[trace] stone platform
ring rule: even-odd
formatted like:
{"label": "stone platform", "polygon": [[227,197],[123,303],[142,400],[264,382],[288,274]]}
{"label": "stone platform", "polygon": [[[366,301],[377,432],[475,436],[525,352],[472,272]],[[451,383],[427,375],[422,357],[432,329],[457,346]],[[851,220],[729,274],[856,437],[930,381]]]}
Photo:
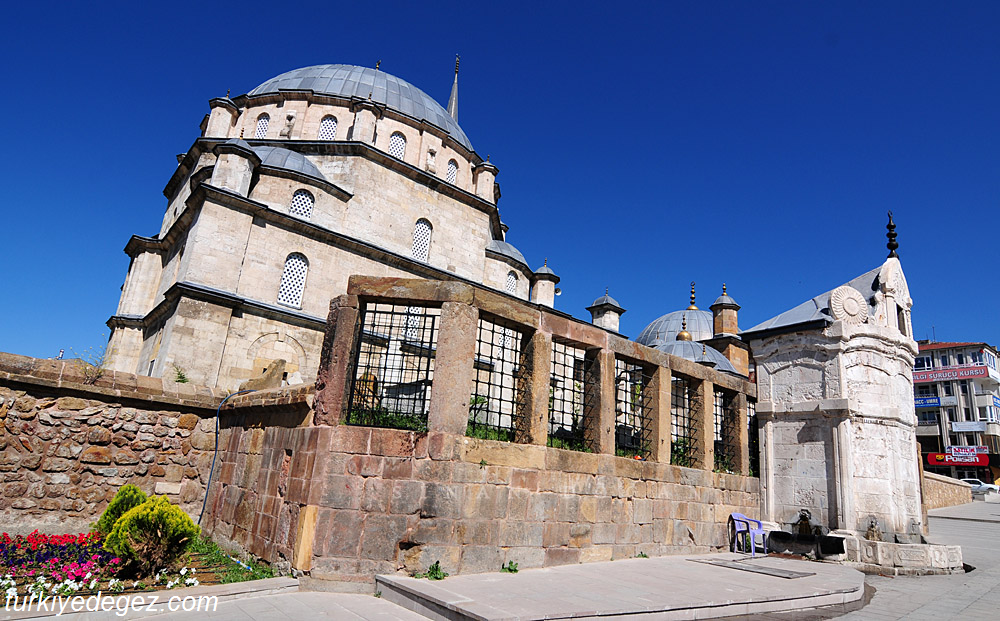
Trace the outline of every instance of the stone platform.
{"label": "stone platform", "polygon": [[[457,576],[438,581],[396,576],[378,576],[376,589],[385,599],[434,620],[476,620],[593,619],[609,616],[624,619],[695,619],[762,614],[822,607],[846,612],[863,605],[864,575],[856,570],[834,564],[769,557],[750,558],[737,554],[714,554],[625,560],[528,570],[515,574],[493,573]],[[733,569],[732,563],[710,564],[704,561],[734,561],[756,571]]]}

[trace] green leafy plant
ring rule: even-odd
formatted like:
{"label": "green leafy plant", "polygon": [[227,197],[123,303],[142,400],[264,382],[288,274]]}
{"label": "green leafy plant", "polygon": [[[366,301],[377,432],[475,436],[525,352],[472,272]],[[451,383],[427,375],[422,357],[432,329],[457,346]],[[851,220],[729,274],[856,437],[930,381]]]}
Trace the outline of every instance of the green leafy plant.
{"label": "green leafy plant", "polygon": [[430,580],[442,580],[448,576],[449,574],[441,569],[440,565],[440,561],[436,561],[429,566],[427,572],[414,574],[414,578],[426,578]]}
{"label": "green leafy plant", "polygon": [[636,554],[635,558],[642,558],[644,559],[649,558],[647,554],[644,552],[641,551]]}
{"label": "green leafy plant", "polygon": [[423,432],[427,432],[427,423],[426,418],[394,412],[380,406],[373,408],[357,408],[349,410],[342,423],[352,425],[369,426]]}
{"label": "green leafy plant", "polygon": [[182,557],[193,540],[199,533],[200,529],[183,510],[173,504],[164,496],[150,498],[144,503],[129,510],[118,519],[105,540],[104,549],[126,559],[127,569],[137,575],[149,575],[154,571],[171,568]]}
{"label": "green leafy plant", "polygon": [[123,514],[147,501],[147,495],[139,488],[130,484],[126,484],[119,489],[98,520],[94,527],[96,531],[106,535],[111,532],[114,525]]}
{"label": "green leafy plant", "polygon": [[189,383],[189,379],[186,374],[182,368],[175,364],[173,365],[175,376],[175,383]]}
{"label": "green leafy plant", "polygon": [[510,574],[518,573],[518,564],[512,561],[508,561],[506,564],[501,567],[501,573],[512,573]]}
{"label": "green leafy plant", "polygon": [[735,467],[733,459],[731,455],[716,452],[714,456],[714,472],[719,473],[724,473],[739,474],[739,470]]}
{"label": "green leafy plant", "polygon": [[671,448],[671,464],[686,467],[692,467],[694,463],[691,444],[688,438],[674,438]]}

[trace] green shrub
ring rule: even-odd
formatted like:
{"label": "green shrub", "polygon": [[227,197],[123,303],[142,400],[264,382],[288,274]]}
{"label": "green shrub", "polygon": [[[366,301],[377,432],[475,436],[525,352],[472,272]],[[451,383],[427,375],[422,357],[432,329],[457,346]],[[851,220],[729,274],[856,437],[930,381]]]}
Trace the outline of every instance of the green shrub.
{"label": "green shrub", "polygon": [[115,523],[123,514],[147,501],[147,496],[142,490],[131,484],[121,486],[93,528],[104,535],[110,533]]}
{"label": "green shrub", "polygon": [[165,496],[151,498],[141,505],[130,510],[120,517],[105,540],[104,549],[122,558],[130,570],[138,576],[149,575],[161,569],[171,569],[201,530],[183,510],[169,502]]}

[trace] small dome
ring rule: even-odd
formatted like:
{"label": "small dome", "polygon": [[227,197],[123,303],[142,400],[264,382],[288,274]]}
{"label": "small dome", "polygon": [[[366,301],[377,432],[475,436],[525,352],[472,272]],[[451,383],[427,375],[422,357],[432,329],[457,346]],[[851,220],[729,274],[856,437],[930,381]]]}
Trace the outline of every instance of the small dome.
{"label": "small dome", "polygon": [[690,341],[664,341],[658,339],[653,346],[657,350],[698,363],[707,362],[713,363],[715,370],[737,375],[741,375],[728,359],[714,348]]}
{"label": "small dome", "polygon": [[640,344],[651,346],[654,341],[659,340],[667,343],[676,341],[677,336],[682,330],[682,323],[686,318],[687,331],[695,342],[713,338],[714,334],[713,314],[709,311],[697,310],[681,310],[666,314],[656,319],[644,328],[635,340]]}
{"label": "small dome", "polygon": [[512,245],[504,241],[496,240],[491,240],[486,249],[488,252],[492,252],[509,258],[522,265],[527,269],[527,264],[525,259],[521,253]]}
{"label": "small dome", "polygon": [[726,294],[723,294],[713,302],[711,306],[722,305],[728,305],[739,306],[737,302],[731,297]]}
{"label": "small dome", "polygon": [[261,158],[261,165],[293,171],[326,182],[327,180],[316,166],[303,155],[280,147],[256,146],[252,150]]}
{"label": "small dome", "polygon": [[397,77],[371,68],[339,64],[310,66],[286,72],[263,83],[249,92],[248,96],[277,93],[283,90],[307,91],[349,99],[353,98],[368,99],[370,94],[371,100],[388,108],[420,121],[426,121],[446,131],[457,142],[470,151],[474,149],[464,132],[442,106],[420,89]]}
{"label": "small dome", "polygon": [[594,301],[592,305],[587,308],[592,308],[604,305],[610,305],[615,307],[619,309],[622,309],[621,305],[617,301],[607,293]]}

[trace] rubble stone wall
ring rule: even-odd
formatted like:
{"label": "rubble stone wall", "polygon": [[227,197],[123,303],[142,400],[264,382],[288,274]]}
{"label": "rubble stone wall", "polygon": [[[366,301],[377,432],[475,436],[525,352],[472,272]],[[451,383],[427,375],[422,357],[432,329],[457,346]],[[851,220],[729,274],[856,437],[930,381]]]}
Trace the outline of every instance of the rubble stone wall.
{"label": "rubble stone wall", "polygon": [[926,510],[965,504],[973,502],[971,486],[962,481],[934,473],[923,472],[923,503]]}
{"label": "rubble stone wall", "polygon": [[149,494],[164,494],[196,518],[200,511],[214,447],[214,409],[225,395],[211,389],[110,371],[99,374],[76,361],[43,360],[0,353],[0,522],[6,532],[29,532],[36,529],[51,532],[79,532],[88,530],[120,486],[130,482]]}

